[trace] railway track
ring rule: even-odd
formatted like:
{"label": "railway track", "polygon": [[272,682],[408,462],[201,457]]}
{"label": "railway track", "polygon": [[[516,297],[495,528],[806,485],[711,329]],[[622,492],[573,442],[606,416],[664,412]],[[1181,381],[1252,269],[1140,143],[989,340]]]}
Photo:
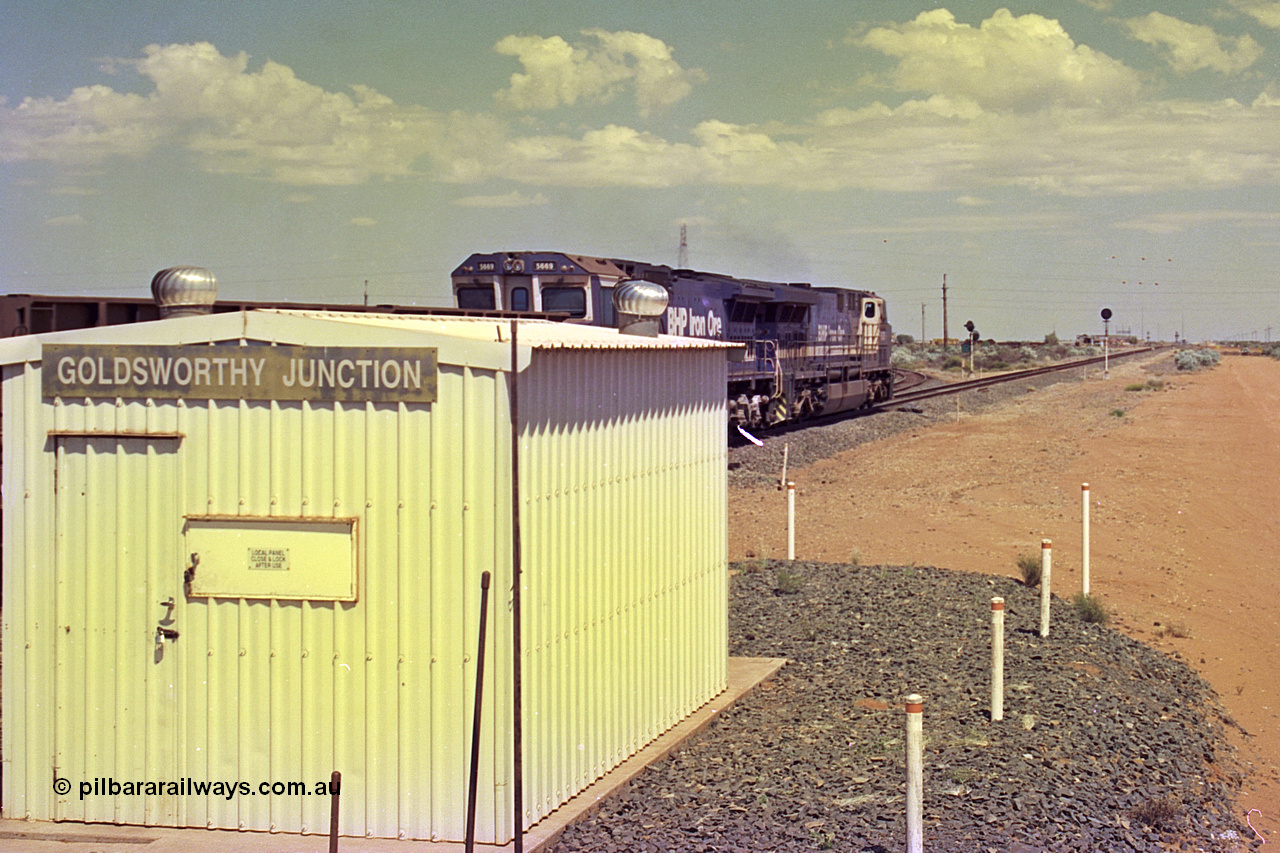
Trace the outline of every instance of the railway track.
{"label": "railway track", "polygon": [[[808,429],[836,423],[902,407],[933,398],[989,388],[1001,384],[1020,381],[1050,373],[1104,364],[1105,359],[1118,360],[1156,351],[1158,346],[1124,350],[1117,354],[1080,359],[1042,367],[997,374],[977,379],[925,387],[918,387],[932,380],[928,375],[895,367],[895,397],[871,406],[830,415],[815,417],[796,422],[790,422],[761,431],[761,435],[776,438],[802,434]],[[744,446],[749,439],[730,428],[729,447],[734,448]]]}
{"label": "railway track", "polygon": [[[1156,351],[1157,347],[1143,347],[1103,356],[1092,357],[1043,367],[998,374],[977,379],[912,390],[914,384],[902,393],[895,393],[894,397],[870,407],[870,411],[882,411],[923,400],[981,389],[1008,382],[1018,381],[1049,373],[1103,364],[1105,360],[1118,360]],[[905,374],[915,374],[911,371],[901,371]]]}
{"label": "railway track", "polygon": [[925,374],[915,371],[898,368],[893,368],[894,379],[893,379],[895,391],[905,391],[928,382],[931,378]]}

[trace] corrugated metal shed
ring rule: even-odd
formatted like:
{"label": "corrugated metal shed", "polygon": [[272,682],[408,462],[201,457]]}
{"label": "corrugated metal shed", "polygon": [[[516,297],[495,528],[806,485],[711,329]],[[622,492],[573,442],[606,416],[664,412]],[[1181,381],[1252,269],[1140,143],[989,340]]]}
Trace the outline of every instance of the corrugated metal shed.
{"label": "corrugated metal shed", "polygon": [[[317,790],[335,768],[343,773],[343,834],[457,841],[463,837],[481,572],[493,573],[476,840],[504,844],[513,834],[510,324],[493,321],[261,310],[38,336],[0,343],[3,372],[3,804],[7,817],[298,832],[327,832],[328,796]],[[583,326],[520,322],[518,355],[525,825],[532,824],[723,689],[727,673],[724,346],[690,339],[641,339]]]}

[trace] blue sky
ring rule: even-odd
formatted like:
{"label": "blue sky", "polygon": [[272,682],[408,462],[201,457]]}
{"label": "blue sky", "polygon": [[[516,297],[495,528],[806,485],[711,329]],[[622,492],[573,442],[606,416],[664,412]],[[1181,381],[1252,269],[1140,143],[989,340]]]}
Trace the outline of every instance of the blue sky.
{"label": "blue sky", "polygon": [[952,331],[971,318],[985,336],[1028,339],[1096,330],[1104,305],[1116,312],[1112,326],[1167,339],[1280,334],[1280,1],[1255,0],[1161,3],[1091,0],[1009,3],[708,2],[249,2],[190,3],[0,0],[0,292],[144,295],[154,271],[183,262],[211,268],[227,298],[361,301],[366,279],[371,301],[448,305],[448,272],[471,252],[542,248],[674,264],[681,223],[688,225],[690,266],[739,276],[868,288],[887,296],[896,330],[928,337],[941,336],[940,286],[946,273]]}

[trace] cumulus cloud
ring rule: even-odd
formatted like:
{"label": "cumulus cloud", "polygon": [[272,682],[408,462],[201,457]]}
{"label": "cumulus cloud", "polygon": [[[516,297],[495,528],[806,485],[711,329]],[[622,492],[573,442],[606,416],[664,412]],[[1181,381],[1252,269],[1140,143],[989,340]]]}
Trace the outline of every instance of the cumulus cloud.
{"label": "cumulus cloud", "polygon": [[993,187],[1020,187],[1037,194],[1083,196],[1116,195],[1280,182],[1280,154],[1271,142],[1280,132],[1280,99],[1248,105],[1229,100],[1211,102],[1167,100],[1132,103],[1126,108],[1048,104],[1041,110],[984,110],[939,96],[927,100],[824,112],[809,122],[787,127],[743,125],[714,120],[703,121],[690,132],[691,141],[674,141],[618,125],[571,135],[528,136],[507,140],[501,162],[494,161],[494,175],[531,185],[662,187],[678,185],[773,186],[812,191],[852,189],[947,192],[966,197]]}
{"label": "cumulus cloud", "polygon": [[1078,106],[1134,98],[1141,90],[1141,80],[1132,69],[1102,53],[1074,42],[1058,21],[1031,14],[1016,16],[1002,8],[977,27],[960,23],[944,8],[919,14],[912,22],[873,28],[862,34],[850,34],[845,41],[858,46],[871,48],[897,60],[897,66],[884,77],[883,84],[900,92],[925,92],[977,103],[986,108],[1036,110],[1049,103],[1066,106]]}
{"label": "cumulus cloud", "polygon": [[26,97],[14,107],[0,107],[0,161],[48,160],[71,165],[92,165],[113,157],[143,158],[161,144],[178,145],[191,152],[205,171],[256,176],[293,184],[355,184],[376,176],[394,177],[412,173],[412,165],[441,135],[441,118],[422,108],[401,108],[368,87],[353,87],[352,94],[328,91],[298,79],[288,67],[269,61],[256,71],[249,70],[247,54],[224,56],[210,43],[146,47],[143,59],[115,64],[132,67],[154,86],[149,94],[118,92],[104,85],[79,86],[64,100]]}
{"label": "cumulus cloud", "polygon": [[512,208],[547,204],[549,200],[543,193],[527,195],[514,190],[508,193],[493,195],[477,195],[460,198],[453,201],[454,206],[481,208]]}
{"label": "cumulus cloud", "polygon": [[1252,17],[1263,25],[1273,29],[1280,29],[1280,0],[1228,0],[1230,6]]}
{"label": "cumulus cloud", "polygon": [[637,111],[643,116],[677,102],[691,93],[693,85],[706,77],[699,69],[683,69],[672,57],[672,49],[659,39],[637,32],[610,32],[596,29],[583,31],[582,35],[594,41],[572,45],[559,36],[544,37],[510,35],[499,41],[494,48],[497,53],[517,58],[525,70],[511,75],[509,88],[495,95],[501,106],[517,110],[546,110],[583,101],[611,101],[627,88],[634,88]]}
{"label": "cumulus cloud", "polygon": [[1161,48],[1169,65],[1180,74],[1208,68],[1227,74],[1241,71],[1254,64],[1263,52],[1262,47],[1247,34],[1231,39],[1220,35],[1210,27],[1192,24],[1159,12],[1151,12],[1146,17],[1127,19],[1125,23],[1132,37],[1139,41]]}
{"label": "cumulus cloud", "polygon": [[[456,206],[494,208],[546,204],[545,187],[769,186],[808,191],[850,190],[946,192],[960,205],[975,207],[997,187],[1020,187],[1040,194],[1103,195],[1280,183],[1280,89],[1262,88],[1252,102],[1162,99],[1128,66],[1073,40],[1055,20],[1000,11],[979,25],[962,24],[943,9],[900,23],[867,29],[845,39],[852,48],[889,57],[891,67],[875,79],[881,100],[850,101],[791,122],[734,123],[713,115],[665,135],[617,121],[588,127],[543,129],[535,118],[502,111],[447,113],[395,103],[367,86],[332,92],[302,80],[290,68],[268,61],[254,68],[245,54],[223,55],[210,44],[154,46],[119,69],[134,70],[147,85],[138,93],[85,85],[64,99],[30,98],[0,108],[0,161],[50,161],[67,167],[101,164],[113,157],[145,158],[161,147],[185,150],[201,170],[296,184],[295,204],[315,200],[300,188],[416,176],[459,185],[506,182],[523,190],[463,196]],[[526,67],[499,97],[506,107],[532,110],[633,96],[641,112],[684,98],[698,76],[674,63],[669,46],[642,34],[592,31],[582,45],[552,38],[511,37],[498,43]],[[1245,43],[1202,40],[1197,57],[1211,57],[1206,45],[1217,44],[1228,61],[1243,62]],[[1186,45],[1203,32],[1169,27],[1161,46]]]}

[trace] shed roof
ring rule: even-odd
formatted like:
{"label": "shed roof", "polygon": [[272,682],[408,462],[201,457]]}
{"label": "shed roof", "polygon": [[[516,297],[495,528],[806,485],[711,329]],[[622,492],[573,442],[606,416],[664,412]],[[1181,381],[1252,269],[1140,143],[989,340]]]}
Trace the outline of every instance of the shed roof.
{"label": "shed roof", "polygon": [[[440,347],[439,361],[502,370],[510,365],[510,331],[512,320],[495,318],[407,315],[287,309],[260,309],[250,311],[168,319],[158,321],[81,329],[0,340],[0,364],[40,361],[43,343],[185,345],[241,339],[276,343],[344,346],[417,346],[427,344]],[[646,337],[622,334],[615,329],[534,319],[520,319],[518,333],[522,369],[527,363],[529,350],[563,349],[604,350],[741,349],[741,343],[675,336]]]}

